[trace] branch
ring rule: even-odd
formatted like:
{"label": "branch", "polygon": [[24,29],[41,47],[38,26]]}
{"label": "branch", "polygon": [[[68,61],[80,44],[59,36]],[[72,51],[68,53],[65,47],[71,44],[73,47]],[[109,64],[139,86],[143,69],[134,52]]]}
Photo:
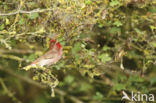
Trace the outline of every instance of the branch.
{"label": "branch", "polygon": [[31,79],[27,77],[25,77],[16,73],[10,69],[4,69],[1,67],[0,66],[0,71],[2,71],[6,73],[19,79],[28,83],[36,86],[40,88],[46,88],[46,86],[39,84],[41,83],[36,82]]}
{"label": "branch", "polygon": [[69,95],[65,92],[61,90],[56,88],[55,91],[57,93],[62,96],[67,96],[75,103],[84,103],[84,102],[73,96]]}
{"label": "branch", "polygon": [[0,83],[2,87],[4,90],[4,91],[8,96],[9,97],[16,103],[23,103],[21,101],[17,99],[14,95],[15,94],[10,91],[9,90],[5,84],[2,78],[0,78]]}
{"label": "branch", "polygon": [[24,59],[14,55],[12,55],[0,54],[0,57],[8,59],[10,59],[18,61],[24,61]]}
{"label": "branch", "polygon": [[15,53],[24,54],[33,53],[33,50],[30,50],[26,49],[28,50],[24,49],[20,49],[22,50],[18,49],[7,50],[5,49],[0,49],[0,53]]}
{"label": "branch", "polygon": [[40,8],[36,9],[30,11],[18,10],[14,12],[8,13],[0,13],[0,16],[7,16],[19,14],[25,14],[38,13],[43,12],[50,11],[54,10],[52,8],[42,9],[38,9]]}
{"label": "branch", "polygon": [[[28,83],[36,86],[40,88],[45,89],[48,87],[44,85],[42,85],[39,83],[35,81],[34,81],[31,79],[27,77],[25,77],[16,73],[13,71],[9,69],[3,69],[0,65],[0,70],[7,73],[8,74],[13,76],[19,79]],[[66,96],[70,99],[75,103],[84,103],[84,102],[75,97],[71,95],[69,95],[64,91],[57,88],[55,88],[55,92],[60,95],[62,96]]]}

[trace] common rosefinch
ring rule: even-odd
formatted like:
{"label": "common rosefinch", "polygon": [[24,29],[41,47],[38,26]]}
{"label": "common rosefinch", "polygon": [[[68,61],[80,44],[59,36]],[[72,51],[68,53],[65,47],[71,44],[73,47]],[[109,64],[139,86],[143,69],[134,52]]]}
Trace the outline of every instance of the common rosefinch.
{"label": "common rosefinch", "polygon": [[61,44],[55,40],[50,40],[49,51],[42,56],[37,59],[34,61],[33,61],[31,65],[33,66],[37,65],[42,67],[46,65],[49,66],[56,63],[57,62],[61,59],[63,53]]}
{"label": "common rosefinch", "polygon": [[55,40],[50,40],[49,49],[49,51],[42,56],[37,59],[34,61],[29,65],[23,68],[24,70],[28,70],[32,68],[30,67],[35,67],[39,66],[42,67],[46,65],[49,66],[56,63],[57,62],[61,59],[63,52],[61,44]]}

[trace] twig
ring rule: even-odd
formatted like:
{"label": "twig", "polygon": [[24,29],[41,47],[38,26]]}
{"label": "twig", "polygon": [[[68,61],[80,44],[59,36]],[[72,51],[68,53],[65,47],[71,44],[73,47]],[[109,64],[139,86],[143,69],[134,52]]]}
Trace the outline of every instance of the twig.
{"label": "twig", "polygon": [[46,88],[46,86],[42,85],[39,83],[34,81],[29,78],[23,76],[16,73],[10,69],[4,69],[1,67],[0,66],[0,70],[6,73],[19,79],[28,83],[36,86],[40,88]]}
{"label": "twig", "polygon": [[[25,77],[16,73],[9,69],[4,69],[1,67],[0,66],[0,70],[5,72],[19,79],[28,83],[36,86],[40,88],[45,89],[48,87],[44,85],[42,85],[39,83],[35,81],[34,81],[31,79],[27,77]],[[55,88],[55,92],[60,95],[62,96],[66,96],[70,99],[75,103],[84,103],[84,102],[73,96],[69,95],[65,92],[64,91],[57,88]]]}
{"label": "twig", "polygon": [[0,57],[8,59],[10,59],[18,61],[24,61],[24,59],[16,56],[12,55],[0,54]]}
{"label": "twig", "polygon": [[79,100],[79,99],[74,97],[74,96],[69,95],[65,92],[61,90],[56,88],[56,90],[55,88],[56,93],[60,94],[62,96],[66,96],[70,98],[74,103],[85,103],[83,101]]}
{"label": "twig", "polygon": [[0,82],[2,86],[3,90],[4,88],[5,93],[7,93],[8,97],[9,97],[16,103],[23,103],[15,97],[13,93],[9,91],[4,82],[3,79],[0,78]]}
{"label": "twig", "polygon": [[8,13],[0,13],[0,16],[7,16],[19,14],[26,14],[39,13],[48,11],[52,11],[53,9],[52,8],[44,9],[38,9],[40,8],[29,11],[22,10],[18,10],[14,12]]}
{"label": "twig", "polygon": [[29,49],[25,50],[21,49],[22,50],[18,49],[7,50],[5,49],[0,49],[0,53],[18,53],[22,54],[33,53],[33,51],[31,50],[27,50]]}

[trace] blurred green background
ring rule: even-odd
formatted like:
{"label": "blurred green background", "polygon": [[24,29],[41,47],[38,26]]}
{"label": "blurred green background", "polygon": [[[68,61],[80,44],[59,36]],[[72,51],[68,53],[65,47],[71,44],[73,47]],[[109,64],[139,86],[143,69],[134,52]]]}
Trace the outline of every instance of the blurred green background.
{"label": "blurred green background", "polygon": [[[132,91],[143,94],[152,94],[156,95],[156,0],[0,0],[0,103],[148,103],[144,100],[139,102],[125,100],[121,101],[123,95],[121,91],[125,91],[130,96]],[[51,38],[55,39],[61,43],[63,47],[63,58],[56,64],[45,68],[49,71],[49,75],[45,70],[38,70],[33,68],[28,71],[22,69],[47,51],[49,47],[49,39]],[[51,89],[48,85],[53,84],[57,85],[54,89],[55,93],[55,97],[51,97]],[[43,76],[51,78],[50,81],[46,81],[46,83],[40,80]],[[57,80],[60,82],[57,84]]]}

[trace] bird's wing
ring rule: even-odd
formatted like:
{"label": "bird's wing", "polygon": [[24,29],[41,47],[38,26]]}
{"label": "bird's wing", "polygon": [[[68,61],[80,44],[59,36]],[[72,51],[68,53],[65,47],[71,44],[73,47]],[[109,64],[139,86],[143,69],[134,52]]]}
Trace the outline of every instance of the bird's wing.
{"label": "bird's wing", "polygon": [[32,62],[32,64],[36,64],[40,62],[40,61],[46,59],[44,60],[48,59],[51,59],[55,57],[57,53],[56,51],[51,50],[49,51],[42,56],[37,59],[36,60]]}

